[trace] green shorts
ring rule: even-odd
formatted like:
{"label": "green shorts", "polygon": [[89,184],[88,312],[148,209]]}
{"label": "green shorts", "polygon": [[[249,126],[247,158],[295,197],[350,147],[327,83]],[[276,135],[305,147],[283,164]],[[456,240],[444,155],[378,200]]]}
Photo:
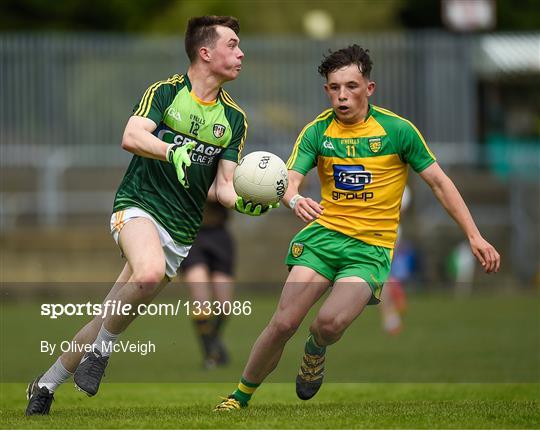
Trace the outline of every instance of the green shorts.
{"label": "green shorts", "polygon": [[292,239],[286,260],[286,264],[290,267],[297,265],[309,267],[333,282],[343,277],[358,276],[368,283],[372,291],[372,297],[369,304],[379,304],[382,288],[389,275],[391,266],[392,249],[368,244],[362,241],[325,227],[317,223],[312,223],[302,230]]}

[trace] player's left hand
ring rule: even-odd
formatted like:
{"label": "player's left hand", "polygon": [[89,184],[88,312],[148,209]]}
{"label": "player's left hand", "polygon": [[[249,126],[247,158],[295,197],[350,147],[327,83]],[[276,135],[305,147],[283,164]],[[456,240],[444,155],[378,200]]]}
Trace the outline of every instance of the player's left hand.
{"label": "player's left hand", "polygon": [[187,169],[191,164],[191,152],[196,144],[192,142],[190,142],[182,146],[178,145],[174,146],[171,146],[167,152],[167,158],[175,167],[176,172],[178,180],[183,187],[187,189],[189,185],[187,181]]}
{"label": "player's left hand", "polygon": [[241,213],[251,216],[258,216],[262,215],[266,213],[271,209],[279,207],[279,203],[271,204],[267,206],[263,206],[260,204],[256,204],[249,201],[245,201],[242,197],[238,196],[235,205],[235,210]]}
{"label": "player's left hand", "polygon": [[470,245],[472,252],[481,264],[485,272],[488,273],[498,272],[500,267],[500,256],[496,249],[482,237],[470,239]]}

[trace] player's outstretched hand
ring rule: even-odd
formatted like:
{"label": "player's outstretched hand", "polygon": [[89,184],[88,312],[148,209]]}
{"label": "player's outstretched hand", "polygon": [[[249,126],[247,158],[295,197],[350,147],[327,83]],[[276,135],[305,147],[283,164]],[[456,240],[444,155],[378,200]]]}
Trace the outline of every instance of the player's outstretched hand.
{"label": "player's outstretched hand", "polygon": [[187,174],[186,170],[191,164],[191,153],[196,143],[191,142],[182,146],[178,145],[170,146],[167,152],[167,157],[168,161],[174,165],[176,172],[178,180],[183,187],[187,189],[189,185],[186,178]]}
{"label": "player's outstretched hand", "polygon": [[496,249],[489,243],[481,237],[470,240],[470,245],[472,252],[481,264],[485,272],[488,273],[498,272],[500,267],[500,256]]}
{"label": "player's outstretched hand", "polygon": [[279,203],[271,204],[267,206],[263,206],[260,204],[256,204],[249,201],[245,201],[242,197],[238,196],[235,205],[235,209],[239,212],[251,216],[258,216],[262,215],[266,213],[271,209],[279,207]]}
{"label": "player's outstretched hand", "polygon": [[323,207],[319,203],[308,197],[300,197],[295,204],[293,210],[296,216],[300,218],[303,222],[310,222],[318,218],[322,215],[323,211]]}

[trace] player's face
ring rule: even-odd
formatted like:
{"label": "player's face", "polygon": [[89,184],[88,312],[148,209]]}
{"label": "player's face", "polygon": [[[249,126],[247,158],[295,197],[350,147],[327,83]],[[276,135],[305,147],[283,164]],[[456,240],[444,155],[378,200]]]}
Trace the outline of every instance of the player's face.
{"label": "player's face", "polygon": [[207,49],[210,56],[210,65],[212,72],[225,81],[235,80],[240,72],[244,54],[239,47],[240,40],[233,30],[227,27],[217,25],[216,30],[219,36],[214,47]]}
{"label": "player's face", "polygon": [[364,77],[355,63],[332,72],[328,74],[327,81],[324,87],[337,117],[342,123],[349,124],[357,123],[363,120],[367,113],[368,105],[368,98],[373,94],[375,87],[375,83]]}

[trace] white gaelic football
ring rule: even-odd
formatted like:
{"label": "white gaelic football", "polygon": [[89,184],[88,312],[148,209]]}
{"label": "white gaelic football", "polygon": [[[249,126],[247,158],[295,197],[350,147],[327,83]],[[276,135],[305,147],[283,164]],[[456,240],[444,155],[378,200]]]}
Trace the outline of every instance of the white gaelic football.
{"label": "white gaelic football", "polygon": [[241,159],[235,171],[233,182],[236,193],[246,201],[250,201],[257,204],[267,205],[277,203],[283,196],[287,190],[288,182],[287,168],[284,162],[277,156],[271,153],[263,151],[259,151],[248,154]]}

